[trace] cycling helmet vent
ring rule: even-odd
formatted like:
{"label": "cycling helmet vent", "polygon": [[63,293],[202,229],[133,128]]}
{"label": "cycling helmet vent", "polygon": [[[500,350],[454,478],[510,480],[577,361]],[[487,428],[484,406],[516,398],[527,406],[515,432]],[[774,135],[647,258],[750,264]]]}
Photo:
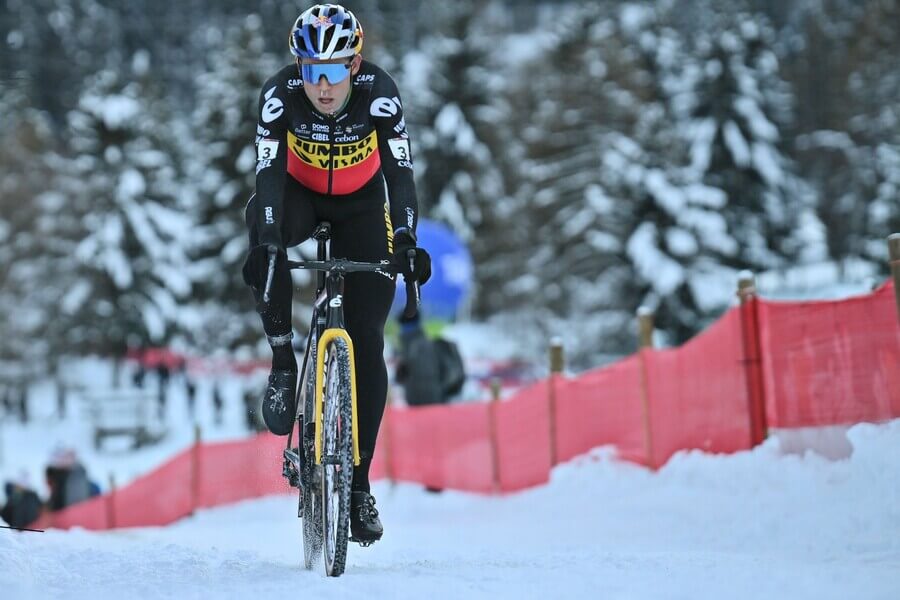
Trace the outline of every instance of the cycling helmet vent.
{"label": "cycling helmet vent", "polygon": [[361,51],[363,40],[363,29],[353,13],[340,5],[330,4],[319,4],[306,10],[296,20],[291,30],[289,44],[292,54],[299,58],[324,60],[353,57]]}

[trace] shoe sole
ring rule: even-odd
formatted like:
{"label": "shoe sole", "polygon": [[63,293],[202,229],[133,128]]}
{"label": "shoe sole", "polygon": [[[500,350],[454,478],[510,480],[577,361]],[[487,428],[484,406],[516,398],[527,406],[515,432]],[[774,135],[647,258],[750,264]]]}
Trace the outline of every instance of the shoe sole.
{"label": "shoe sole", "polygon": [[376,538],[367,540],[361,539],[351,536],[349,539],[349,541],[357,543],[362,547],[366,547],[370,546],[381,539],[381,536]]}

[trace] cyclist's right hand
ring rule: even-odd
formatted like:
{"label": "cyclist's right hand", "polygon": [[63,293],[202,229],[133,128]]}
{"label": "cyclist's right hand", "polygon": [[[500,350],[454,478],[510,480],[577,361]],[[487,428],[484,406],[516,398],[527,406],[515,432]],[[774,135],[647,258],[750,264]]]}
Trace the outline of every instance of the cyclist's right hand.
{"label": "cyclist's right hand", "polygon": [[268,273],[270,250],[274,250],[276,254],[276,264],[280,261],[283,265],[286,258],[286,253],[283,247],[278,244],[272,243],[265,243],[253,247],[249,250],[242,269],[243,279],[247,285],[261,292],[265,287]]}
{"label": "cyclist's right hand", "polygon": [[[424,248],[418,247],[415,235],[408,228],[404,227],[396,230],[394,234],[393,245],[393,260],[399,271],[406,279],[415,281],[420,285],[424,285],[431,276],[431,257]],[[412,258],[409,257],[412,250]]]}

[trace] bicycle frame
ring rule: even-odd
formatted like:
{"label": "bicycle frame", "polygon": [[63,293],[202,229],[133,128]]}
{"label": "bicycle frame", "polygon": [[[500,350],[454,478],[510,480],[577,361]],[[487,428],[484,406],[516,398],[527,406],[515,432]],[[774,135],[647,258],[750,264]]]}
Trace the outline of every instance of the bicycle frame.
{"label": "bicycle frame", "polygon": [[[355,354],[352,341],[345,327],[343,308],[344,280],[346,273],[360,271],[394,274],[399,270],[389,261],[370,263],[328,258],[329,223],[323,222],[317,226],[312,236],[318,243],[317,261],[286,261],[288,268],[317,270],[316,293],[297,395],[297,412],[294,418],[299,421],[298,448],[292,447],[293,427],[287,437],[282,473],[292,486],[300,490],[298,514],[303,520],[304,563],[307,569],[313,565],[315,554],[324,548],[326,574],[336,576],[344,572],[346,557],[346,547],[348,535],[352,469],[361,463],[359,445]],[[406,280],[407,300],[404,315],[414,317],[418,309],[419,293],[417,282]],[[263,301],[268,302],[278,252],[270,247],[268,272]],[[334,380],[326,382],[326,369],[333,369]],[[412,272],[415,251],[406,254]],[[326,363],[326,351],[329,347],[336,355]],[[325,404],[326,384],[329,391],[329,405]],[[326,457],[324,445],[326,435],[329,439]]]}
{"label": "bicycle frame", "polygon": [[[329,342],[337,338],[345,339],[350,355],[351,379],[351,430],[353,442],[353,462],[355,467],[360,464],[360,457],[358,437],[358,415],[357,406],[355,356],[352,340],[345,328],[343,310],[344,272],[339,269],[317,269],[316,299],[313,305],[313,314],[301,371],[305,375],[312,345],[312,336],[316,337],[315,376],[316,383],[313,409],[315,460],[316,465],[322,465],[322,416],[324,412],[324,388],[320,383],[324,381],[325,367],[325,353]],[[319,225],[312,236],[318,243],[317,256],[318,262],[324,265],[328,260],[327,242],[329,238],[328,226]],[[290,268],[315,268],[313,263],[301,263],[289,261]],[[305,388],[305,381],[300,381],[301,390]]]}
{"label": "bicycle frame", "polygon": [[[330,238],[330,224],[321,223],[311,236],[318,242],[317,261],[288,261],[288,268],[311,269],[317,270],[316,300],[313,306],[313,316],[301,373],[306,373],[312,336],[316,335],[315,375],[316,379],[313,420],[315,425],[315,465],[322,465],[322,418],[324,407],[324,389],[321,383],[324,379],[326,349],[330,341],[341,337],[346,342],[349,352],[351,375],[351,429],[353,445],[353,465],[360,465],[355,357],[352,340],[345,328],[343,309],[344,277],[347,272],[364,271],[380,271],[394,274],[398,269],[386,261],[379,263],[363,263],[341,259],[328,259],[327,242]],[[408,314],[413,313],[418,309],[419,296],[417,283],[407,281],[407,305],[403,311]],[[301,380],[301,390],[305,386]],[[290,435],[287,443],[290,447]]]}

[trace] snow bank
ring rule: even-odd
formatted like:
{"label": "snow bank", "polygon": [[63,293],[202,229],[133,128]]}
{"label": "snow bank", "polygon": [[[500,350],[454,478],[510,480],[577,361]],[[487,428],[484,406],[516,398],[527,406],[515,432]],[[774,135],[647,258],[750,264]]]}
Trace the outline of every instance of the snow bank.
{"label": "snow bank", "polygon": [[203,512],[174,526],[97,534],[80,531],[27,534],[0,533],[0,585],[4,598],[111,598],[123,595],[147,598],[235,598],[299,592],[322,598],[344,598],[351,594],[398,598],[686,598],[894,599],[900,588],[900,420],[884,425],[857,425],[846,433],[853,450],[849,458],[832,462],[815,453],[785,454],[776,438],[751,451],[725,456],[682,451],[657,473],[613,460],[609,449],[600,449],[556,469],[548,486],[505,497],[483,497],[457,493],[429,494],[414,486],[380,484],[374,489],[386,530],[385,539],[368,550],[351,545],[347,574],[338,580],[326,580],[321,568],[308,572],[299,569],[300,545],[294,497],[276,497]]}

